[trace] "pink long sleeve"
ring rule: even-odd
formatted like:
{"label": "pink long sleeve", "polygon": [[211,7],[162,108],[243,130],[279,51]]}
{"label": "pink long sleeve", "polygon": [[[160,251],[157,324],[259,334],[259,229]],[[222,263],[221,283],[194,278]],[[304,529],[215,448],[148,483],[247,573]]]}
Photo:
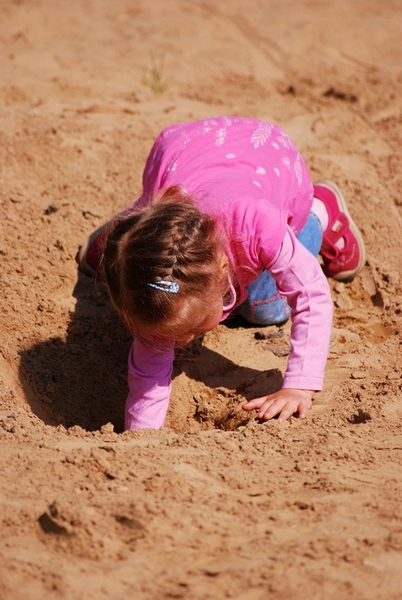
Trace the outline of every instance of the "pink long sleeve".
{"label": "pink long sleeve", "polygon": [[333,307],[328,283],[317,260],[297,239],[289,227],[288,227],[280,250],[274,262],[269,266],[268,270],[275,279],[279,292],[285,296],[292,311],[291,345],[292,349],[284,379],[283,387],[287,388],[306,389],[317,391],[322,389],[325,367],[327,359],[330,340],[332,323]]}
{"label": "pink long sleeve", "polygon": [[158,429],[163,426],[169,403],[171,388],[171,378],[174,355],[174,341],[171,340],[161,343],[154,347],[146,343],[136,336],[130,351],[128,361],[129,373],[128,377],[129,393],[126,401],[125,420],[125,429],[148,428]]}

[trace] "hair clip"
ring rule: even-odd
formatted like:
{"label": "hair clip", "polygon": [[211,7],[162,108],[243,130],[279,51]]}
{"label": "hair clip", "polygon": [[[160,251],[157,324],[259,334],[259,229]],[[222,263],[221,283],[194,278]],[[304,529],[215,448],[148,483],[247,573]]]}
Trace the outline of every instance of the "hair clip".
{"label": "hair clip", "polygon": [[147,285],[158,290],[166,292],[175,294],[179,292],[179,287],[178,283],[170,281],[162,280],[161,281],[155,282],[151,282],[147,283]]}

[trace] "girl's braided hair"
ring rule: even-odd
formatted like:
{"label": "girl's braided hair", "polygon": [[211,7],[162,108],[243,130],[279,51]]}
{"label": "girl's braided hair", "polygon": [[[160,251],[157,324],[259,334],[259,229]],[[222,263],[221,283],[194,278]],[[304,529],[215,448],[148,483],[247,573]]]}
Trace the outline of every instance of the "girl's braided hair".
{"label": "girl's braided hair", "polygon": [[[128,216],[116,220],[106,240],[102,262],[102,277],[109,291],[112,301],[126,325],[132,330],[139,326],[153,327],[163,322],[178,323],[180,307],[187,298],[199,299],[200,304],[205,303],[206,295],[212,289],[223,296],[228,281],[222,275],[222,270],[217,268],[218,262],[223,253],[223,241],[215,220],[198,209],[190,196],[177,185],[167,189],[148,206]],[[178,293],[169,293],[151,285],[158,282],[171,282],[178,285]]]}

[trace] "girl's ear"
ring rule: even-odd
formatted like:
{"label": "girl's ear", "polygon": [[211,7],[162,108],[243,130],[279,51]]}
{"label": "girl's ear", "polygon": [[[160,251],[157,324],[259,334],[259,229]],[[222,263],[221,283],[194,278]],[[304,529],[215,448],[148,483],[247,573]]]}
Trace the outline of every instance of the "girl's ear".
{"label": "girl's ear", "polygon": [[220,258],[218,262],[219,265],[222,271],[223,272],[228,270],[229,262],[229,260],[225,253]]}

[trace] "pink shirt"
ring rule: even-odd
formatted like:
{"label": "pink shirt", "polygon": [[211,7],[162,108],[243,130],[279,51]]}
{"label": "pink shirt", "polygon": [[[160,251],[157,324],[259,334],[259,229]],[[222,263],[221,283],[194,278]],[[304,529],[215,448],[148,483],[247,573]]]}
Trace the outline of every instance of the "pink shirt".
{"label": "pink shirt", "polygon": [[[322,388],[332,323],[332,303],[327,281],[316,258],[298,242],[295,236],[303,227],[311,209],[313,189],[305,163],[290,139],[278,126],[248,118],[220,117],[187,124],[176,124],[164,130],[157,139],[148,157],[143,176],[143,193],[133,208],[137,209],[148,204],[158,190],[180,184],[194,199],[199,209],[217,218],[226,240],[226,251],[233,268],[236,283],[230,308],[226,307],[225,318],[246,298],[248,285],[266,268],[276,280],[278,291],[285,296],[292,311],[291,351],[282,387],[317,390]],[[159,429],[163,424],[169,403],[174,352],[174,339],[155,346],[135,337],[129,357],[129,393],[126,404],[125,429],[150,427]]]}

